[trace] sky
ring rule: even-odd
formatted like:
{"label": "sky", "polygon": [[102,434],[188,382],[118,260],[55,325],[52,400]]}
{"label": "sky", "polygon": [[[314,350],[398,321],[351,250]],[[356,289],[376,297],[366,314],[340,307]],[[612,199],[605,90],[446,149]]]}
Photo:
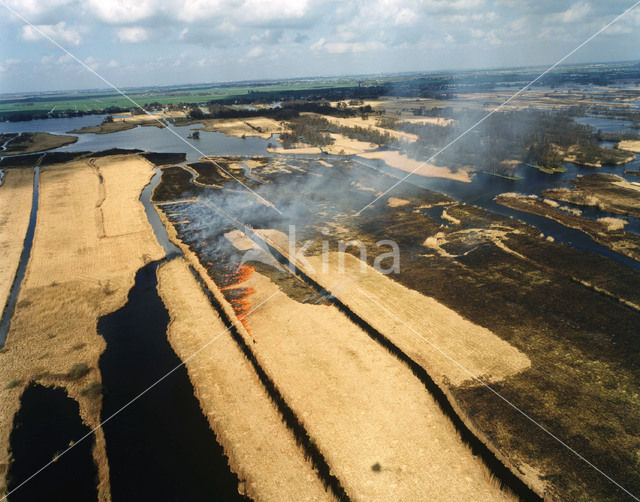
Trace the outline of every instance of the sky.
{"label": "sky", "polygon": [[[551,65],[633,4],[636,0],[337,0],[136,0],[0,0],[0,93],[95,88],[105,88],[105,84],[38,32],[44,32],[106,79],[120,87],[346,75]],[[566,63],[622,61],[640,59],[640,6],[570,58]],[[29,25],[8,9],[12,9],[28,20]]]}

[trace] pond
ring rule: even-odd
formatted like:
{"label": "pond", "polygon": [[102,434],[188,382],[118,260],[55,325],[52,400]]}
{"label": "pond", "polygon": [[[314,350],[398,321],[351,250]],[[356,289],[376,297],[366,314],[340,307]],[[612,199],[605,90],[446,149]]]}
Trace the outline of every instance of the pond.
{"label": "pond", "polygon": [[[24,501],[64,500],[69,501],[97,501],[97,470],[92,455],[94,436],[90,435],[51,464],[51,461],[76,441],[91,431],[80,419],[78,403],[67,396],[64,390],[46,387],[32,383],[25,390],[21,399],[21,406],[14,420],[14,427],[11,433],[10,442],[13,460],[8,471],[8,491],[17,490],[9,496],[11,502]],[[35,476],[31,476],[47,464],[50,464]]]}

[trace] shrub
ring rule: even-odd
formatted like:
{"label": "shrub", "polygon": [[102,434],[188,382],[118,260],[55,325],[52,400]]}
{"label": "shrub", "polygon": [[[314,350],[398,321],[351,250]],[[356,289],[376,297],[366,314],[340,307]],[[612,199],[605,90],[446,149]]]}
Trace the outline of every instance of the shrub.
{"label": "shrub", "polygon": [[81,395],[93,400],[97,399],[101,396],[102,392],[102,385],[98,382],[94,381],[81,391]]}
{"label": "shrub", "polygon": [[73,379],[80,379],[86,375],[90,372],[90,368],[84,363],[79,363],[73,365],[71,369],[67,374],[68,378]]}
{"label": "shrub", "polygon": [[7,384],[6,388],[9,389],[17,387],[20,385],[21,385],[22,381],[18,379],[13,379]]}

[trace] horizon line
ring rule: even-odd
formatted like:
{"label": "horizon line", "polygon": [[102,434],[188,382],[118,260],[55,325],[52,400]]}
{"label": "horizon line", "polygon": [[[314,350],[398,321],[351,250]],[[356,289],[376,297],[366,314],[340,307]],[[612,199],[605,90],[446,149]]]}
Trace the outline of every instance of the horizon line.
{"label": "horizon line", "polygon": [[[168,88],[173,89],[183,87],[212,86],[229,86],[233,84],[241,84],[279,82],[285,81],[294,82],[309,80],[337,80],[343,78],[353,79],[362,78],[375,78],[399,76],[424,75],[435,75],[457,73],[461,74],[485,71],[525,70],[545,67],[544,63],[530,66],[505,66],[428,70],[412,70],[396,72],[363,73],[328,75],[312,75],[296,77],[273,77],[261,79],[255,79],[184,83],[123,86],[122,90],[134,90],[154,88]],[[113,89],[106,87],[97,87],[95,88],[81,88],[52,90],[28,91],[0,92],[0,97],[22,95],[26,97],[45,94],[57,94],[81,92],[102,92],[113,93]],[[565,63],[557,67],[554,72],[561,68],[596,65],[629,64],[640,63],[640,59],[624,59],[622,60],[596,61],[577,63]]]}

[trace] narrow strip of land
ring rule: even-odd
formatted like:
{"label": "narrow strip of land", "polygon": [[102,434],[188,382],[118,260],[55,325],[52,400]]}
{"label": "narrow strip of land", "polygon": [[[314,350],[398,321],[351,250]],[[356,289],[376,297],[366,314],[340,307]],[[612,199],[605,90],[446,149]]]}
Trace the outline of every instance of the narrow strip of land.
{"label": "narrow strip of land", "polygon": [[[168,332],[169,339],[178,356],[185,361],[197,397],[211,426],[229,458],[230,466],[243,483],[241,489],[255,501],[306,500],[311,501],[332,500],[330,493],[325,490],[291,433],[286,427],[251,366],[202,291],[183,259],[178,258],[162,266],[159,271],[159,290],[172,319]],[[194,358],[186,359],[205,346]]]}
{"label": "narrow strip of land", "polygon": [[256,305],[274,293],[275,297],[244,322],[255,341],[253,346],[267,371],[274,376],[289,403],[303,420],[308,431],[353,500],[419,500],[427,497],[431,500],[510,500],[509,496],[497,487],[483,463],[471,454],[429,393],[411,371],[370,338],[333,306],[302,304],[281,293],[270,279],[256,272],[241,286],[252,288],[251,302]]}
{"label": "narrow strip of land", "polygon": [[32,203],[33,183],[34,172],[32,168],[6,170],[3,182],[0,186],[0,254],[2,258],[0,262],[0,316],[5,306],[18,266],[29,221]]}
{"label": "narrow strip of land", "polygon": [[[254,271],[247,280],[236,285],[251,292],[248,298],[252,306],[263,305],[243,321],[244,328],[239,331],[265,371],[278,387],[284,398],[299,419],[352,500],[512,500],[513,496],[501,490],[487,468],[461,440],[454,427],[424,386],[409,369],[373,340],[334,306],[303,304],[291,298],[266,276]],[[211,287],[216,288],[191,250],[182,245],[184,251]]]}
{"label": "narrow strip of land", "polygon": [[[9,436],[22,392],[30,381],[64,388],[71,398],[78,400],[83,421],[92,428],[99,424],[101,400],[98,360],[104,348],[104,340],[97,332],[98,318],[123,306],[134,280],[135,272],[146,262],[162,258],[165,254],[156,240],[139,198],[142,189],[154,174],[152,164],[136,156],[117,156],[97,159],[94,166],[87,161],[77,161],[42,168],[40,176],[39,211],[30,260],[4,350],[0,355],[0,494],[6,491],[6,473],[9,460]],[[94,459],[98,467],[100,500],[109,500],[108,468],[102,429],[97,429],[95,438]]]}

